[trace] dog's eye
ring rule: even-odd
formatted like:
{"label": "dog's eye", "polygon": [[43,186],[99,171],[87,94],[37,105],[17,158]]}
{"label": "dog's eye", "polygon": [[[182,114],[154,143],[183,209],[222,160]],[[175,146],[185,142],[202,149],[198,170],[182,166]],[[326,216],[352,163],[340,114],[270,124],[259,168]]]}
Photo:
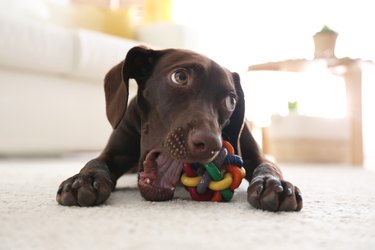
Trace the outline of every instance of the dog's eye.
{"label": "dog's eye", "polygon": [[189,78],[188,72],[184,69],[177,69],[171,76],[171,80],[175,83],[181,85],[186,85],[188,82],[188,76]]}
{"label": "dog's eye", "polygon": [[236,106],[236,99],[232,96],[230,95],[226,97],[224,101],[224,105],[227,110],[232,112],[232,110],[233,112]]}

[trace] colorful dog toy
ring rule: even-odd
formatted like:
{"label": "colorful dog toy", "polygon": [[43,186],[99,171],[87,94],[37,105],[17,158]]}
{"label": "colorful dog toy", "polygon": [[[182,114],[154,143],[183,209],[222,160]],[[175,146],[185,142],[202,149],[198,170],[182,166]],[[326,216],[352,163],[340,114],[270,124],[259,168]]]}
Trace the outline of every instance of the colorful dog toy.
{"label": "colorful dog toy", "polygon": [[181,181],[189,193],[192,199],[198,201],[214,201],[218,202],[223,201],[230,201],[233,196],[234,190],[239,187],[246,173],[245,169],[243,167],[243,162],[240,156],[234,154],[234,150],[231,144],[227,141],[223,141],[223,146],[217,157],[212,162],[204,164],[197,163],[189,164],[187,163],[183,165],[183,174],[181,177]]}

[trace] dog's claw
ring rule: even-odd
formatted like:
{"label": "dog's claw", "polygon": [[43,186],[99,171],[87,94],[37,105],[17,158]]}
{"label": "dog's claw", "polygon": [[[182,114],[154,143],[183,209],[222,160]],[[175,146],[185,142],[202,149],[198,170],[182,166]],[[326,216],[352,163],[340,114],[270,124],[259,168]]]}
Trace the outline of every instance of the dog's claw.
{"label": "dog's claw", "polygon": [[260,185],[257,189],[257,194],[261,194],[264,188],[263,185]]}
{"label": "dog's claw", "polygon": [[301,193],[297,192],[296,195],[297,199],[302,201],[302,197]]}
{"label": "dog's claw", "polygon": [[73,188],[75,189],[80,187],[82,184],[82,179],[78,178],[73,182],[72,187]]}
{"label": "dog's claw", "polygon": [[99,188],[99,183],[96,181],[94,181],[93,184],[94,189],[98,190]]}
{"label": "dog's claw", "polygon": [[63,187],[63,191],[65,192],[69,192],[71,190],[72,184],[70,183],[66,183]]}
{"label": "dog's claw", "polygon": [[60,185],[58,189],[57,194],[61,194],[61,193],[63,189],[63,185]]}
{"label": "dog's claw", "polygon": [[275,191],[278,193],[284,192],[282,191],[284,190],[283,187],[281,185],[279,185],[275,187]]}
{"label": "dog's claw", "polygon": [[303,200],[302,195],[299,189],[297,188],[299,187],[295,187],[295,191],[297,202],[303,203],[302,202]]}

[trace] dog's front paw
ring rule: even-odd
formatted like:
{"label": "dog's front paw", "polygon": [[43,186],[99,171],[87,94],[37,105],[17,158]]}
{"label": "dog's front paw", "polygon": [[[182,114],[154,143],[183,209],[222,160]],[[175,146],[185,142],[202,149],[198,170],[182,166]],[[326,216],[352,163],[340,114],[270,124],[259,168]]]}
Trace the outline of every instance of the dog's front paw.
{"label": "dog's front paw", "polygon": [[113,182],[112,182],[108,173],[104,171],[93,171],[86,174],[78,174],[62,182],[58,189],[56,199],[59,204],[67,206],[91,206],[100,204],[104,202],[109,196],[114,186]]}
{"label": "dog's front paw", "polygon": [[301,210],[303,205],[302,198],[300,191],[297,187],[286,181],[280,179],[271,175],[260,175],[253,178],[248,189],[248,200],[250,204],[256,208],[271,211],[297,211]]}

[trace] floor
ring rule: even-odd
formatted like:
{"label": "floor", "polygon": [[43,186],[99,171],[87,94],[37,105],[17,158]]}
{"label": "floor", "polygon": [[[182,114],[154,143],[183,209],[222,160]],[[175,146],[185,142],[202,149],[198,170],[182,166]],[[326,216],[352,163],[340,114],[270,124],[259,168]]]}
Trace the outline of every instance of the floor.
{"label": "floor", "polygon": [[230,203],[197,202],[190,200],[184,189],[179,189],[174,200],[166,202],[149,202],[142,199],[136,187],[136,175],[123,176],[118,183],[118,188],[104,205],[92,208],[64,207],[57,205],[55,198],[57,188],[61,181],[76,173],[85,162],[87,158],[76,157],[42,159],[0,159],[0,250],[23,249],[92,249],[228,249],[347,249],[375,249],[375,171],[345,166],[314,165],[282,166],[285,178],[297,185],[303,191],[304,207],[301,212],[284,212],[274,213],[257,210],[249,206],[246,200],[246,182],[241,185]]}

